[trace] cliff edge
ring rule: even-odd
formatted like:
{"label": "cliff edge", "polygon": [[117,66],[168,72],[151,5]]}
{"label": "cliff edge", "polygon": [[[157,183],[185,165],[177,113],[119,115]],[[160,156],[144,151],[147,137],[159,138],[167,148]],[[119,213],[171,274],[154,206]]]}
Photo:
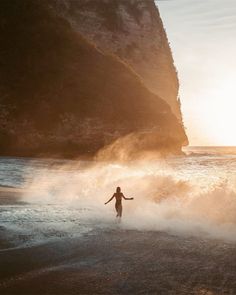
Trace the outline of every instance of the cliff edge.
{"label": "cliff edge", "polygon": [[[133,141],[131,155],[138,151],[159,151],[163,153],[178,153],[187,139],[182,124],[172,112],[168,104],[159,96],[151,92],[141,78],[130,65],[120,58],[101,49],[87,39],[87,35],[80,32],[69,22],[68,18],[58,13],[58,5],[68,5],[68,1],[52,1],[36,0],[32,1],[2,0],[0,4],[0,78],[0,155],[27,156],[52,156],[75,157],[82,155],[94,156],[98,151],[116,142],[121,138]],[[89,4],[90,1],[74,1],[74,3]]]}
{"label": "cliff edge", "polygon": [[170,47],[157,6],[155,4],[154,0],[85,0],[81,1],[67,0],[62,1],[52,0],[51,4],[54,11],[68,20],[76,31],[81,33],[103,51],[112,53],[118,56],[133,68],[135,72],[139,75],[149,89],[167,102],[170,106],[172,111],[181,122],[182,116],[178,97],[179,87],[179,82]]}

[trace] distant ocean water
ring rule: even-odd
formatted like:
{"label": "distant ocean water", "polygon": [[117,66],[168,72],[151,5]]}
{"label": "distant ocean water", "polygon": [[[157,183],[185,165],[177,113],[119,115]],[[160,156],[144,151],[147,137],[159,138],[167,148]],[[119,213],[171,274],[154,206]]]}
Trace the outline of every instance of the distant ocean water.
{"label": "distant ocean water", "polygon": [[232,146],[190,146],[192,147],[187,147],[183,148],[184,152],[189,156],[196,154],[196,155],[200,156],[205,154],[206,155],[217,156],[221,155],[222,157],[223,155],[230,156],[236,155],[236,147]]}
{"label": "distant ocean water", "polygon": [[187,156],[172,157],[168,159],[157,159],[153,161],[144,161],[126,164],[97,163],[93,165],[86,166],[85,162],[62,160],[16,158],[0,157],[0,186],[24,188],[22,198],[25,204],[5,205],[0,206],[0,225],[9,230],[9,239],[17,246],[47,241],[51,239],[66,238],[79,235],[97,227],[116,227],[114,208],[114,202],[104,207],[104,202],[111,196],[118,185],[122,188],[125,195],[134,197],[134,201],[124,201],[124,215],[120,227],[127,229],[164,231],[182,235],[194,235],[236,241],[236,147],[189,147],[184,150]]}

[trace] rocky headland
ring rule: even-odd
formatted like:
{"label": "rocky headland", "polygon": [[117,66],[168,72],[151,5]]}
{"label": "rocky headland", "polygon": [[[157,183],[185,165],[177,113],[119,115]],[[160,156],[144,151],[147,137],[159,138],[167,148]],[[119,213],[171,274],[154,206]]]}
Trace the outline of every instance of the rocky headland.
{"label": "rocky headland", "polygon": [[11,156],[60,156],[64,157],[93,156],[99,151],[120,139],[128,138],[132,142],[131,149],[139,151],[156,151],[162,154],[178,153],[187,142],[178,99],[178,80],[167,38],[157,9],[152,0],[148,1],[133,0],[127,1],[88,0],[80,1],[65,0],[61,1],[52,0],[48,1],[40,0],[31,1],[1,0],[0,21],[0,154]]}

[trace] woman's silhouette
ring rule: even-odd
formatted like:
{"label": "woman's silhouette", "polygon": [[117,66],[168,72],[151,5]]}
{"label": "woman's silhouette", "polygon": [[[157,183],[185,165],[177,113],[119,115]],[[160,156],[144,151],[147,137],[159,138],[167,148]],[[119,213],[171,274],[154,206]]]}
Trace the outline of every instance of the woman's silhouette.
{"label": "woman's silhouette", "polygon": [[124,198],[126,200],[133,200],[133,198],[126,198],[121,191],[121,188],[119,187],[117,187],[116,191],[113,195],[105,204],[105,205],[110,202],[113,198],[116,198],[116,201],[115,206],[117,214],[116,217],[120,217],[121,219],[122,215],[122,198]]}

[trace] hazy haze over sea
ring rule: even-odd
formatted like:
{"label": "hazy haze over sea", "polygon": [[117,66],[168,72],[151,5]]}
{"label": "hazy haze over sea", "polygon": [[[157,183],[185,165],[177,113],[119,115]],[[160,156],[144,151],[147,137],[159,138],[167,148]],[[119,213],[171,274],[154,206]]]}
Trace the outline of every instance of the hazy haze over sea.
{"label": "hazy haze over sea", "polygon": [[236,138],[234,135],[234,126],[236,125],[235,106],[235,87],[236,75],[235,71],[236,61],[235,57],[236,44],[235,40],[236,28],[236,1],[232,0],[156,0],[169,39],[180,81],[180,94],[185,125],[187,129],[187,134],[191,145],[236,145]]}
{"label": "hazy haze over sea", "polygon": [[[186,148],[187,157],[181,156],[147,162],[135,162],[128,164],[118,164],[100,163],[94,164],[76,161],[16,158],[0,158],[0,185],[20,188],[24,191],[22,198],[23,204],[5,205],[0,206],[0,220],[1,226],[9,230],[9,239],[17,246],[21,246],[51,240],[76,236],[95,228],[113,228],[118,226],[124,229],[133,229],[143,231],[163,231],[180,235],[190,235],[214,238],[218,238],[229,241],[236,242],[236,148],[204,147]],[[135,197],[134,201],[124,201],[124,216],[121,224],[116,223],[113,202],[104,207],[104,202],[111,196],[117,185],[121,186],[125,195]]]}

